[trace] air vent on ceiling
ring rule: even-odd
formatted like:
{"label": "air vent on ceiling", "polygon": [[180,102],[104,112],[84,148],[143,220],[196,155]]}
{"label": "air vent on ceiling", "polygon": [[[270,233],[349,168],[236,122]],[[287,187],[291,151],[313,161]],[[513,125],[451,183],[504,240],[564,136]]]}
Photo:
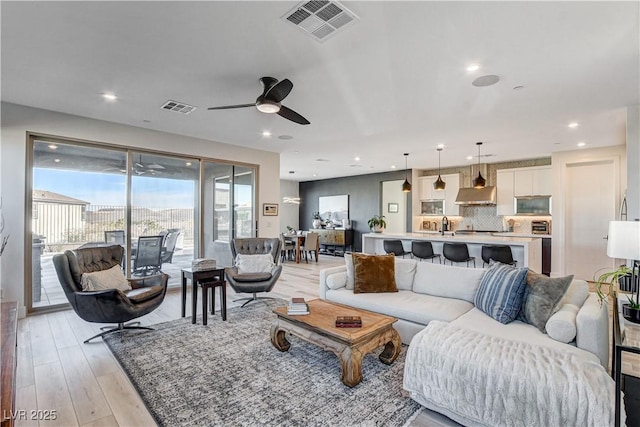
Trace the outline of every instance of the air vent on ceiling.
{"label": "air vent on ceiling", "polygon": [[337,1],[319,0],[314,0],[310,1],[304,1],[285,14],[282,19],[299,28],[319,41],[323,41],[332,36],[349,25],[355,23],[359,18],[345,7]]}
{"label": "air vent on ceiling", "polygon": [[170,100],[160,107],[163,109],[180,113],[184,114],[188,114],[194,111],[197,107],[189,105],[185,103]]}

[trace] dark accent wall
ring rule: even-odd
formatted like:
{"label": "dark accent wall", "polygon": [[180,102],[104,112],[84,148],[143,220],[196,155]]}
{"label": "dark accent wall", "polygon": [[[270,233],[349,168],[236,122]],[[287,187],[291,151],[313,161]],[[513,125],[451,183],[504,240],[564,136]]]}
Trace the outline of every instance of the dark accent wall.
{"label": "dark accent wall", "polygon": [[[299,224],[301,229],[307,230],[312,228],[313,213],[319,210],[319,196],[349,195],[349,215],[354,233],[353,251],[361,252],[362,234],[370,232],[367,222],[373,215],[378,215],[382,212],[381,208],[382,192],[382,181],[405,180],[405,170],[392,172],[353,176],[323,180],[302,182],[299,183],[299,195],[301,199]],[[406,223],[409,230],[411,226],[411,215],[412,209],[410,193],[407,193],[407,216]],[[417,188],[413,182],[415,192]]]}

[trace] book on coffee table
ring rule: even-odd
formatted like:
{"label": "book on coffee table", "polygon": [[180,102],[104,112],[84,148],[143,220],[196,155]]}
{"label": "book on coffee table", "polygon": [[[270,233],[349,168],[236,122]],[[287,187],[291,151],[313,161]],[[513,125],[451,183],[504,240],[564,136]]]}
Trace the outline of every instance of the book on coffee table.
{"label": "book on coffee table", "polygon": [[361,316],[336,316],[335,327],[342,328],[357,328],[362,326]]}
{"label": "book on coffee table", "polygon": [[309,308],[303,297],[295,297],[291,299],[291,300],[287,308],[287,315],[304,315],[309,314]]}

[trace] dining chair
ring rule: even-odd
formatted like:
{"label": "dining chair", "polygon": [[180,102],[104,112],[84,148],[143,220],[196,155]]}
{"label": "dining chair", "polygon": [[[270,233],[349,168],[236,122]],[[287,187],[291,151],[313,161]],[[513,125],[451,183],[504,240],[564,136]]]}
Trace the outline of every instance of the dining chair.
{"label": "dining chair", "polygon": [[312,251],[315,255],[315,259],[318,263],[318,247],[319,247],[318,243],[319,233],[313,232],[308,232],[305,237],[304,245],[302,249],[305,257],[305,260],[308,264],[308,258]]}
{"label": "dining chair", "polygon": [[284,262],[285,258],[290,260],[294,257],[294,253],[296,248],[296,244],[292,239],[287,239],[284,233],[280,233],[281,247],[281,260]]}

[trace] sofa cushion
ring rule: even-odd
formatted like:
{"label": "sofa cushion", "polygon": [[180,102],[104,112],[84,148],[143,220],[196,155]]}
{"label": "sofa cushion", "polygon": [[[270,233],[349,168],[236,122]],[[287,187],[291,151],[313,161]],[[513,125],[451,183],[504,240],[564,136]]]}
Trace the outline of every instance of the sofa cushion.
{"label": "sofa cushion", "polygon": [[575,339],[577,332],[577,324],[576,320],[579,307],[572,304],[564,304],[559,310],[548,319],[545,326],[546,334],[555,340],[565,343],[569,343]]}
{"label": "sofa cushion", "polygon": [[508,265],[496,262],[491,265],[483,275],[475,297],[475,306],[496,320],[504,324],[511,322],[517,317],[522,305],[523,298],[526,287],[526,276],[529,268],[518,268]]}
{"label": "sofa cushion", "polygon": [[336,290],[327,290],[326,295],[327,300],[387,315],[426,326],[432,320],[452,321],[473,308],[471,303],[457,299],[437,297],[429,295],[417,294],[411,291],[400,291],[396,293],[374,293],[356,294],[352,291],[345,288],[340,288]]}
{"label": "sofa cushion", "polygon": [[418,262],[416,268],[413,284],[413,291],[417,293],[426,294],[436,296],[460,299],[473,303],[478,286],[486,269],[481,269],[444,265],[427,262]]}
{"label": "sofa cushion", "polygon": [[565,304],[572,304],[578,307],[581,307],[589,296],[589,286],[587,282],[583,280],[579,279],[574,279],[569,286],[563,297],[558,305],[561,306]]}
{"label": "sofa cushion", "polygon": [[338,272],[340,273],[331,274],[326,277],[326,286],[330,289],[337,289],[345,286],[347,274],[345,270],[344,272]]}
{"label": "sofa cushion", "polygon": [[413,286],[414,278],[416,271],[417,260],[411,259],[404,259],[396,257],[395,262],[395,279],[398,290],[412,290]]}
{"label": "sofa cushion", "polygon": [[555,311],[556,307],[571,283],[573,275],[562,277],[552,278],[530,270],[527,272],[525,292],[521,310],[522,320],[537,327],[541,332],[545,332],[545,324]]}
{"label": "sofa cushion", "polygon": [[393,254],[387,255],[372,255],[357,253],[352,253],[355,275],[354,293],[398,292],[395,281],[395,257]]}
{"label": "sofa cushion", "polygon": [[598,357],[594,354],[586,350],[557,341],[544,334],[532,325],[516,320],[506,325],[496,321],[481,311],[476,307],[461,316],[451,323],[455,325],[494,336],[513,340],[521,342],[527,342],[536,345],[540,345],[551,348],[562,349],[567,352],[571,352],[579,356],[599,363]]}
{"label": "sofa cushion", "polygon": [[351,253],[345,253],[344,255],[346,270],[346,289],[353,290],[355,286],[355,273],[352,255]]}
{"label": "sofa cushion", "polygon": [[97,291],[109,289],[117,289],[123,291],[131,290],[131,287],[124,275],[120,265],[115,265],[108,269],[94,272],[84,273],[81,276],[82,291]]}
{"label": "sofa cushion", "polygon": [[237,254],[235,264],[240,274],[261,273],[270,273],[274,265],[273,257],[269,254],[254,254],[250,255],[244,254]]}

